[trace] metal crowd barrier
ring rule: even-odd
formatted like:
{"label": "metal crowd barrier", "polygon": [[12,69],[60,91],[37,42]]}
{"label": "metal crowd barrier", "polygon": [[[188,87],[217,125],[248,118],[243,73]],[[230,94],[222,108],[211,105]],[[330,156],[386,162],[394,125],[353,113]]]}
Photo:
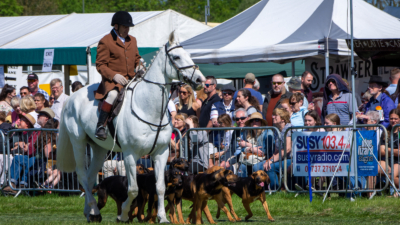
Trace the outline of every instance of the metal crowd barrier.
{"label": "metal crowd barrier", "polygon": [[6,154],[6,145],[5,138],[4,134],[2,130],[0,130],[0,134],[2,142],[3,143],[1,147],[2,151],[2,153],[0,157],[1,162],[0,163],[0,189],[2,188],[5,183],[6,185],[6,178],[7,168],[9,164],[8,165]]}
{"label": "metal crowd barrier", "polygon": [[[350,178],[351,181],[347,187],[348,179],[347,175],[342,177],[335,176],[333,183],[335,188],[330,188],[329,193],[365,193],[380,192],[384,190],[389,186],[389,182],[383,183],[379,181],[386,180],[386,176],[382,173],[378,173],[378,175],[374,177],[371,176],[367,177],[357,176],[357,169],[355,169],[354,174],[355,176]],[[287,165],[288,156],[285,150],[284,159],[284,184],[285,188],[288,192],[301,193],[308,193],[309,191],[308,177],[300,176],[294,176],[294,167],[289,172],[289,166],[293,166],[293,162],[289,165]],[[306,131],[311,128],[314,129],[337,128],[346,129],[345,131],[353,132],[352,136],[362,128],[371,128],[376,130],[381,128],[381,132],[385,139],[385,151],[388,156],[387,130],[383,125],[379,124],[374,125],[368,124],[363,124],[361,125],[356,125],[357,130],[353,131],[353,126],[346,125],[326,126],[319,126],[311,127],[301,126],[291,127],[284,133],[286,138],[288,131],[297,132],[319,132],[317,131]],[[321,194],[325,193],[331,181],[331,176],[327,176],[323,177],[312,177],[311,184],[313,193]],[[376,158],[379,162],[383,160],[382,157],[379,153],[380,141],[378,141],[378,157]],[[286,150],[287,142],[285,138],[284,146]],[[388,175],[390,174],[386,166],[385,171]],[[388,165],[388,157],[385,158],[386,165]],[[355,156],[358,157],[358,150],[355,151]],[[354,167],[357,168],[357,160],[356,159]],[[380,165],[378,163],[378,170],[380,169]],[[292,152],[293,150],[293,141],[292,143]],[[336,132],[334,131],[325,131],[328,132]],[[350,150],[354,151],[355,147]],[[381,140],[380,136],[377,140]],[[350,139],[350,146],[352,142]]]}
{"label": "metal crowd barrier", "polygon": [[[7,159],[8,163],[7,170],[7,183],[11,188],[12,190],[17,191],[16,196],[25,191],[50,192],[54,191],[61,192],[80,192],[76,173],[63,173],[57,169],[56,146],[51,143],[54,143],[58,133],[58,129],[18,129],[8,131],[7,135],[5,139],[7,142]],[[2,188],[4,189],[4,184]]]}
{"label": "metal crowd barrier", "polygon": [[[394,143],[398,142],[397,143],[398,147],[399,145],[400,137],[397,131],[397,138],[394,137],[394,132],[395,130],[400,128],[400,124],[396,124],[398,125],[393,126],[391,131],[390,134],[390,148],[391,150],[390,155],[390,159],[391,177],[392,181],[396,184],[397,190],[398,191],[400,191],[399,184],[399,177],[395,177],[395,172],[396,168],[397,170],[397,176],[399,176],[400,170],[400,160],[399,156],[400,156],[399,152],[399,148],[397,148],[397,156],[394,155]],[[395,164],[397,164],[397,168],[396,167],[395,169]],[[392,189],[391,191],[391,195],[393,193]],[[387,155],[388,155],[387,151],[386,154]],[[397,158],[397,160],[394,159]]]}
{"label": "metal crowd barrier", "polygon": [[[99,183],[105,178],[116,175],[126,176],[124,161],[123,162],[122,157],[123,153],[115,152],[113,157],[109,157],[113,155],[108,154],[100,173],[98,175],[97,179],[97,183]],[[165,170],[167,170],[169,162],[173,160],[177,156],[182,158],[183,153],[182,142],[176,143],[174,146],[171,141],[169,148],[169,159],[167,163]],[[147,155],[137,160],[137,163],[142,164],[146,168],[152,170],[153,168],[153,161],[151,156]],[[173,133],[179,137],[179,140],[182,140],[182,134],[178,129],[174,128]],[[179,149],[179,153],[178,150],[176,150]]]}
{"label": "metal crowd barrier", "polygon": [[[194,173],[201,173],[213,165],[217,165],[225,167],[232,170],[236,175],[243,177],[248,177],[253,171],[264,170],[263,165],[266,159],[271,158],[275,148],[275,140],[280,138],[280,131],[275,127],[222,127],[220,128],[192,128],[186,131],[185,144],[185,151],[184,156],[190,163],[189,170]],[[265,188],[272,192],[280,191],[282,176],[282,158],[279,154],[279,159],[276,163],[276,171],[268,171],[269,176],[277,177],[276,185]],[[254,154],[243,152],[246,148],[238,148],[238,142],[242,140],[248,141],[249,149],[256,149],[260,147],[263,152],[263,156],[257,156]],[[264,143],[265,149],[262,149],[262,144],[258,143],[259,136]],[[226,167],[226,161],[229,161],[229,167]]]}
{"label": "metal crowd barrier", "polygon": [[[54,191],[59,192],[81,192],[79,188],[79,184],[76,173],[63,173],[57,170],[56,146],[48,146],[40,140],[43,138],[51,143],[58,133],[58,129],[38,129],[22,129],[12,130],[8,132],[6,137],[0,132],[4,144],[2,147],[5,154],[2,155],[3,161],[2,174],[6,179],[1,187],[3,189],[8,184],[13,190],[18,191],[17,196],[24,191],[29,191],[50,192]],[[125,166],[121,156],[123,154],[118,152],[113,155],[119,155],[119,159],[107,159],[111,154],[106,154],[104,164],[97,177],[97,184],[105,178],[109,176],[118,175],[126,176]],[[174,145],[170,144],[169,148],[170,156],[173,155],[170,160],[175,156],[182,157],[184,153],[182,141]],[[153,163],[150,156],[145,156],[137,161],[146,168],[153,169]],[[86,168],[90,165],[92,150],[88,144],[86,151]],[[21,145],[14,145],[17,143],[26,141],[31,138],[34,144],[29,144],[27,152]],[[179,130],[173,129],[174,133],[182,140],[182,136]],[[35,147],[35,153],[29,154],[29,147]],[[7,148],[5,147],[7,142]]]}

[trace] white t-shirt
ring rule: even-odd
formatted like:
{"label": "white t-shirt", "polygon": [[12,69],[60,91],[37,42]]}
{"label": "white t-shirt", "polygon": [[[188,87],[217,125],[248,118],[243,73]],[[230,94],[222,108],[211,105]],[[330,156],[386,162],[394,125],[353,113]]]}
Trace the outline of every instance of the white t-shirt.
{"label": "white t-shirt", "polygon": [[34,111],[31,112],[27,114],[31,115],[36,121],[35,125],[34,123],[34,128],[41,128],[41,126],[37,123],[38,117],[38,113]]}
{"label": "white t-shirt", "polygon": [[168,105],[168,109],[171,114],[173,112],[177,110],[176,109],[174,102],[171,100],[169,100]]}

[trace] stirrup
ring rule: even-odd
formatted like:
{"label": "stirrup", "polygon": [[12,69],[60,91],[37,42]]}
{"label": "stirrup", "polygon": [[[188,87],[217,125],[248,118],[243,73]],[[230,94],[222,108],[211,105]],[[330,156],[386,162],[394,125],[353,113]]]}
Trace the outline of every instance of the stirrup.
{"label": "stirrup", "polygon": [[[95,136],[98,139],[102,141],[106,140],[107,138],[107,134],[106,127],[102,125],[100,126],[96,129]],[[104,134],[99,134],[101,128],[105,129],[104,130]]]}

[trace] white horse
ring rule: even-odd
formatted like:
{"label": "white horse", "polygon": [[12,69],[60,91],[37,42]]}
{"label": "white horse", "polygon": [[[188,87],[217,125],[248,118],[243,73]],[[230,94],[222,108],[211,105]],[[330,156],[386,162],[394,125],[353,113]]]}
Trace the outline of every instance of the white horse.
{"label": "white horse", "polygon": [[[76,171],[79,181],[86,192],[84,214],[88,221],[101,221],[101,216],[91,191],[95,183],[97,173],[102,167],[107,151],[113,149],[117,152],[123,152],[126,175],[128,179],[128,197],[122,206],[122,214],[117,216],[120,221],[129,221],[128,213],[131,204],[138,194],[138,188],[136,180],[136,161],[141,157],[148,154],[152,156],[157,183],[156,183],[158,199],[158,218],[161,223],[168,223],[165,213],[164,202],[165,185],[164,180],[164,171],[169,153],[168,148],[171,138],[172,128],[169,122],[167,112],[168,96],[172,79],[178,79],[200,87],[205,78],[194,64],[189,55],[179,44],[173,32],[170,36],[167,44],[161,48],[150,68],[140,81],[131,81],[128,86],[122,108],[118,116],[113,120],[121,149],[115,143],[109,132],[108,137],[104,142],[96,139],[94,135],[99,114],[97,110],[99,101],[94,99],[94,91],[97,90],[98,84],[89,86],[81,89],[70,97],[64,106],[61,119],[57,152],[57,167],[62,171],[69,172]],[[87,142],[93,148],[92,160],[88,170],[85,169],[86,149]],[[161,122],[162,125],[157,139],[158,126]],[[159,121],[163,113],[163,121]]]}

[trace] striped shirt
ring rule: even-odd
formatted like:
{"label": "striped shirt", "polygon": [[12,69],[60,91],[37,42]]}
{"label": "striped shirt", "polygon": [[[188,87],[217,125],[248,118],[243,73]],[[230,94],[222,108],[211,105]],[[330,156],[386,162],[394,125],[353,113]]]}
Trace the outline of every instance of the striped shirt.
{"label": "striped shirt", "polygon": [[338,115],[340,119],[340,125],[348,125],[351,119],[352,113],[353,113],[352,108],[352,94],[350,93],[346,93],[340,92],[339,96],[334,100],[332,99],[332,95],[329,96],[329,100],[327,106],[327,115],[330,114],[334,113]]}
{"label": "striped shirt", "polygon": [[38,93],[40,93],[44,95],[45,99],[49,101],[49,96],[47,92],[45,90],[38,88],[37,94]]}

